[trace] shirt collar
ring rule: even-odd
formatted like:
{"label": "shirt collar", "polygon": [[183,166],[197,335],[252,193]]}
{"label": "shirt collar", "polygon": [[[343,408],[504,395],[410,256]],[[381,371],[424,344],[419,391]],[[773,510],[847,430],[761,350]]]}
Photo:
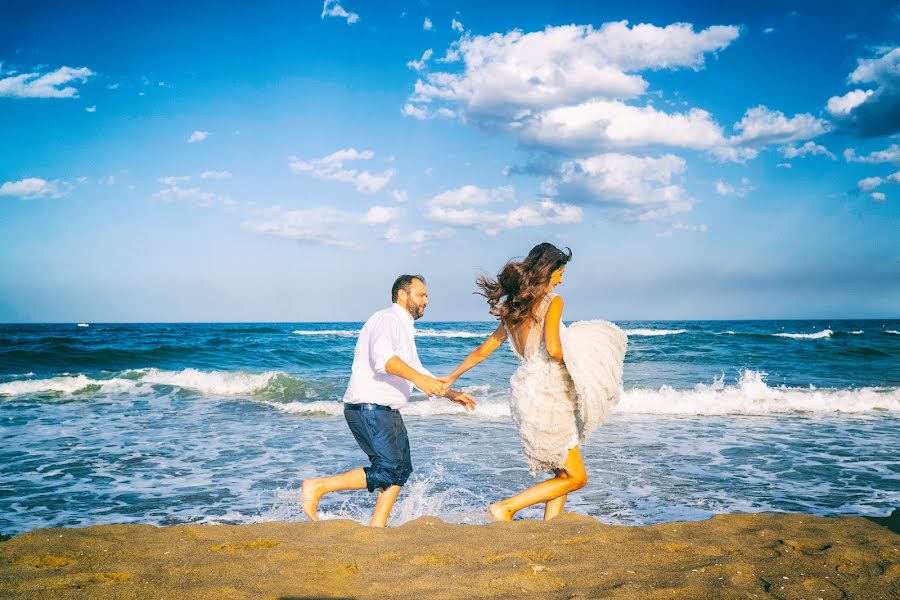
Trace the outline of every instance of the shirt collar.
{"label": "shirt collar", "polygon": [[407,310],[395,302],[396,303],[392,303],[392,308],[397,312],[405,317],[405,321],[412,327],[414,320]]}

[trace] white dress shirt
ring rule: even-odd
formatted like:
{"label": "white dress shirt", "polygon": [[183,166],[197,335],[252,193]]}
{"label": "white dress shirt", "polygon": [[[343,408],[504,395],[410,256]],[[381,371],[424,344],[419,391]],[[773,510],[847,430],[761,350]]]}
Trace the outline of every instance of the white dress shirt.
{"label": "white dress shirt", "polygon": [[395,302],[391,307],[374,313],[366,322],[362,328],[356,345],[350,380],[343,399],[347,403],[369,403],[383,405],[396,409],[403,407],[408,401],[414,385],[407,380],[385,372],[385,364],[395,355],[418,372],[431,376],[430,372],[422,366],[416,350],[414,320],[404,308]]}

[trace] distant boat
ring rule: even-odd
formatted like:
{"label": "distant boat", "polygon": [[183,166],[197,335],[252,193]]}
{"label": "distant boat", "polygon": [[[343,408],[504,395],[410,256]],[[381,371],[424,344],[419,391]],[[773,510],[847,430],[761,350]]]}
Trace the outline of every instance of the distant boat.
{"label": "distant boat", "polygon": [[87,323],[78,323],[77,326],[80,327],[89,327],[89,324]]}

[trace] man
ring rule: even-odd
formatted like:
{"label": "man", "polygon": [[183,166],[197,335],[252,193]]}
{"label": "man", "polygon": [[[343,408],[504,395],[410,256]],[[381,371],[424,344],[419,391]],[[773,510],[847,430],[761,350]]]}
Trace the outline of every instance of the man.
{"label": "man", "polygon": [[419,275],[400,275],[392,286],[392,306],[377,312],[368,319],[361,331],[356,345],[351,377],[344,398],[344,416],[359,446],[369,457],[371,465],[329,477],[304,480],[302,486],[302,504],[304,512],[311,521],[316,521],[319,500],[324,494],[335,491],[359,489],[378,490],[371,527],[384,527],[401,488],[412,472],[407,432],[399,411],[408,402],[413,385],[430,396],[443,396],[463,406],[468,410],[474,410],[477,402],[470,395],[449,389],[448,384],[437,379],[421,365],[415,346],[413,321],[422,317],[429,300],[424,278]]}

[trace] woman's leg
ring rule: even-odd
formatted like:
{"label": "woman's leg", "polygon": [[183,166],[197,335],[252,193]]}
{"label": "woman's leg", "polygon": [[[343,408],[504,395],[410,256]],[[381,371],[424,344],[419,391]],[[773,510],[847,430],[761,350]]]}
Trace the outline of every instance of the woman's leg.
{"label": "woman's leg", "polygon": [[[540,483],[527,489],[512,497],[490,505],[489,510],[492,517],[495,521],[512,519],[516,512],[529,506],[543,502],[548,502],[548,510],[557,511],[548,518],[556,516],[561,510],[565,501],[564,496],[569,493],[583,487],[587,482],[587,477],[578,445],[569,452],[563,467],[554,478]],[[558,502],[560,497],[564,497],[562,502]]]}

